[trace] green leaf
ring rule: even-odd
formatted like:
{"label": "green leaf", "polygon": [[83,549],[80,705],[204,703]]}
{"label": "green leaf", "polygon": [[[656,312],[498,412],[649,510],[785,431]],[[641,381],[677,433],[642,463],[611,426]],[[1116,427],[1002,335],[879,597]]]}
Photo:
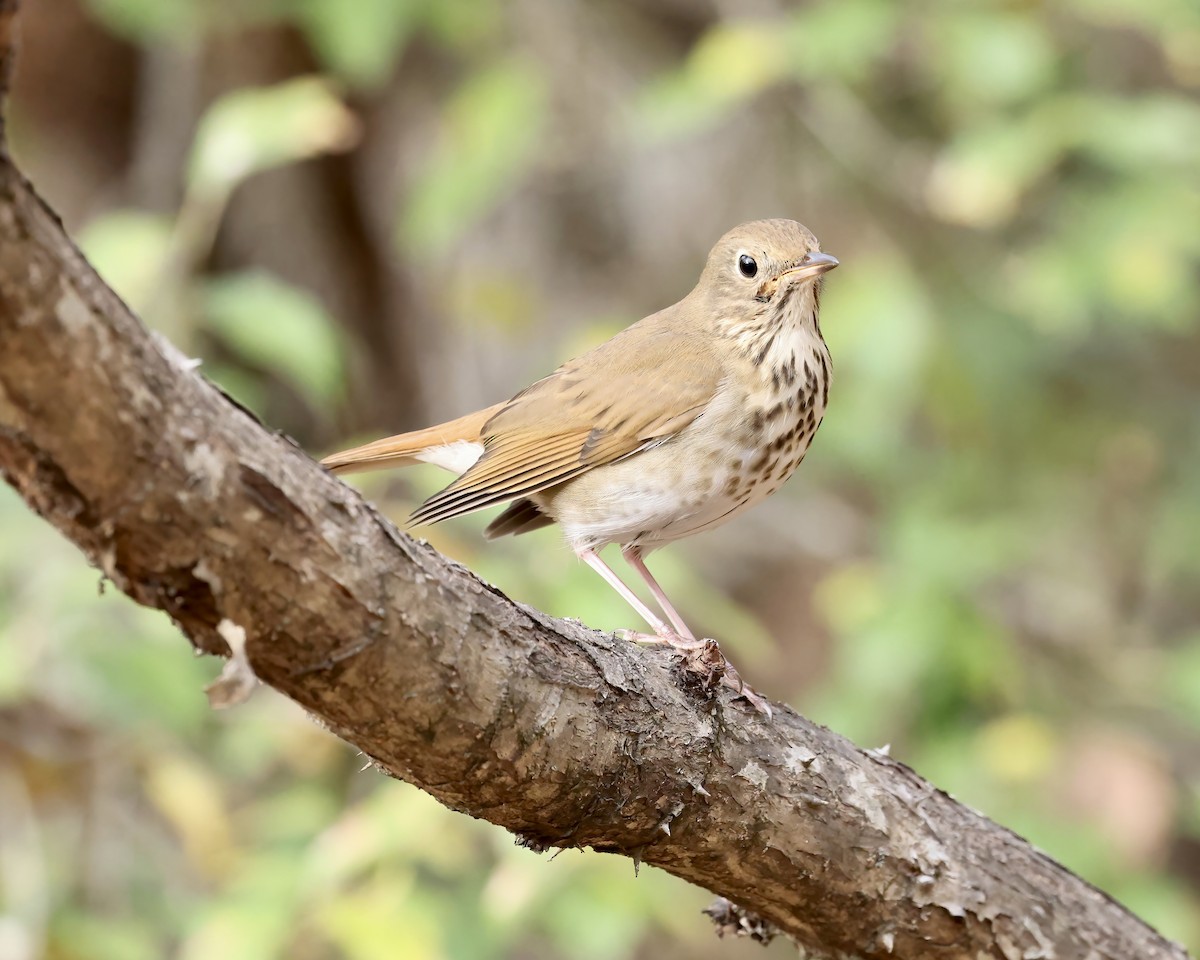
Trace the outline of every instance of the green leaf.
{"label": "green leaf", "polygon": [[1124,326],[1153,326],[1184,331],[1194,328],[1198,303],[1194,274],[1200,254],[1200,234],[1192,227],[1200,218],[1200,191],[1185,189],[1176,178],[1151,176],[1124,179],[1105,191],[1060,188],[1059,209],[1053,229],[1014,259],[1014,270],[996,277],[997,295],[1009,299],[1015,310],[1041,329],[1083,336],[1099,321]]}
{"label": "green leaf", "polygon": [[1179,716],[1184,718],[1196,729],[1200,729],[1200,633],[1193,633],[1187,640],[1175,648],[1168,651],[1165,657],[1162,678],[1167,702]]}
{"label": "green leaf", "polygon": [[401,957],[417,960],[438,960],[448,954],[439,946],[443,935],[436,920],[436,903],[427,893],[414,889],[415,878],[412,872],[401,867],[392,867],[378,873],[369,884],[329,898],[316,905],[314,919],[322,935],[336,946],[338,954],[352,960],[390,960]]}
{"label": "green leaf", "polygon": [[241,860],[231,882],[210,899],[202,913],[192,918],[192,927],[175,955],[184,960],[206,960],[217,956],[231,960],[254,960],[295,955],[285,947],[296,934],[298,874],[294,855],[256,847],[250,854]]}
{"label": "green leaf", "polygon": [[1192,0],[1139,0],[1135,3],[1128,0],[1068,0],[1063,6],[1082,20],[1100,26],[1116,26],[1149,32],[1160,31],[1165,35],[1178,35],[1183,32],[1200,29],[1200,7]]}
{"label": "green leaf", "polygon": [[[178,640],[164,614],[140,610],[119,594],[104,599],[106,621],[98,623],[81,614],[77,622],[69,623],[68,640],[78,665],[72,672],[63,671],[64,693],[83,714],[101,718],[112,727],[133,728],[148,716],[155,716],[157,730],[183,736],[197,733],[209,718],[210,711],[200,689],[211,672],[202,662],[178,658]],[[82,612],[95,607],[94,589],[88,577],[79,586],[93,594],[90,607],[82,596],[77,603]]]}
{"label": "green leaf", "polygon": [[346,150],[356,142],[359,122],[340,100],[327,80],[315,77],[303,77],[268,87],[242,89],[225,95],[210,107],[200,122],[189,161],[188,182],[191,188],[207,193],[225,193],[254,173],[324,153]]}
{"label": "green leaf", "polygon": [[1051,36],[1040,17],[1033,13],[1000,11],[950,5],[943,17],[930,17],[926,22],[927,55],[922,62],[935,76],[944,96],[970,112],[979,106],[998,105],[1027,99],[1045,89],[1053,79],[1058,55]]}
{"label": "green leaf", "polygon": [[164,216],[141,211],[121,210],[103,215],[86,225],[79,237],[81,247],[91,263],[105,280],[132,307],[139,309],[147,303],[162,275],[170,250],[172,225]]}
{"label": "green leaf", "polygon": [[1039,122],[1039,117],[1018,121],[998,121],[965,127],[936,160],[931,171],[926,193],[932,211],[946,221],[979,228],[992,228],[1006,223],[1018,213],[1023,196],[1040,178],[1048,173],[1064,152],[1063,127]]}
{"label": "green leaf", "polygon": [[817,442],[821,449],[835,449],[839,455],[864,467],[895,464],[905,449],[904,425],[916,405],[933,343],[931,316],[933,310],[921,279],[905,261],[887,251],[873,251],[861,249],[852,269],[841,272],[825,294],[823,315],[837,318],[835,322],[823,324],[837,367],[833,390],[836,397]]}
{"label": "green leaf", "polygon": [[57,948],[51,955],[75,957],[87,957],[93,960],[155,960],[163,954],[144,915],[114,916],[110,909],[101,916],[93,916],[80,912],[67,912],[56,919],[52,932],[53,942]]}
{"label": "green leaf", "polygon": [[424,251],[444,249],[476,220],[487,212],[528,168],[540,139],[545,111],[543,79],[520,61],[513,60],[491,65],[474,74],[453,96],[446,108],[440,140],[409,188],[401,221],[400,240],[407,247]]}
{"label": "green leaf", "polygon": [[297,15],[310,43],[327,66],[350,83],[360,87],[374,87],[383,82],[398,60],[402,49],[418,22],[418,16],[424,4],[418,0],[357,0],[351,14],[342,0],[299,0]]}
{"label": "green leaf", "polygon": [[204,324],[242,358],[251,363],[276,371],[318,406],[336,399],[343,384],[344,370],[344,351],[333,321],[318,301],[309,294],[266,273],[254,271],[220,277],[206,282],[203,292]]}
{"label": "green leaf", "polygon": [[865,81],[874,67],[882,62],[894,44],[900,21],[901,8],[888,0],[827,0],[827,2],[806,5],[792,15],[785,32],[789,69],[797,76],[813,82],[827,81],[831,77],[852,83]]}
{"label": "green leaf", "polygon": [[422,0],[422,18],[430,38],[444,47],[475,62],[485,57],[489,49],[505,28],[506,18],[506,4],[500,0],[456,0],[449,2],[442,0]]}
{"label": "green leaf", "polygon": [[98,19],[114,33],[136,43],[147,44],[171,38],[181,38],[194,35],[199,25],[200,13],[196,0],[87,0],[87,4]]}
{"label": "green leaf", "polygon": [[1077,141],[1083,150],[1098,160],[1115,168],[1136,171],[1150,167],[1176,167],[1194,174],[1200,167],[1200,107],[1194,101],[1175,96],[1127,98],[1087,96],[1064,97],[1047,105],[1057,113],[1056,122],[1063,123],[1073,118]]}
{"label": "green leaf", "polygon": [[635,122],[640,135],[649,140],[668,140],[689,134],[716,121],[730,109],[759,93],[786,76],[790,65],[785,36],[772,21],[734,21],[718,23],[708,30],[695,45],[681,69],[668,73],[647,87],[635,103]]}

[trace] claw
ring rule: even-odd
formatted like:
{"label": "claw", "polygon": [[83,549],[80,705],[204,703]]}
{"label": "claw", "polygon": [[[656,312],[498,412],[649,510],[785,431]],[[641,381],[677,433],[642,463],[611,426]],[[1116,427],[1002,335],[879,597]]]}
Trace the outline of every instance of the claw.
{"label": "claw", "polygon": [[719,682],[735,691],[736,698],[744,699],[769,720],[773,715],[768,701],[747,685],[733,666],[723,655],[716,641],[711,639],[690,640],[668,631],[656,634],[649,634],[628,629],[616,630],[616,636],[627,641],[651,646],[664,645],[683,653],[684,664],[687,669],[704,677],[708,688]]}
{"label": "claw", "polygon": [[763,714],[767,719],[771,719],[772,711],[769,702],[746,684],[731,664],[726,660],[723,682],[736,691],[738,697],[745,699],[759,712]]}
{"label": "claw", "polygon": [[735,691],[736,697],[744,699],[769,720],[773,715],[768,701],[747,685],[729,660],[722,654],[716,641],[710,639],[701,642],[702,649],[688,657],[689,667],[705,674],[714,679],[718,676],[721,683]]}

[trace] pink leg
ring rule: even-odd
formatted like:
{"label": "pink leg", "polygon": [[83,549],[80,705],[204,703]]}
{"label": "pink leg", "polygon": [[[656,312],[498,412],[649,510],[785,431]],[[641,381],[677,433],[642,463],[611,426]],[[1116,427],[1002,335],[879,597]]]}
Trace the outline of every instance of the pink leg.
{"label": "pink leg", "polygon": [[627,639],[663,643],[686,652],[685,662],[695,657],[698,661],[700,652],[715,654],[715,662],[702,663],[701,667],[705,672],[716,666],[720,671],[721,682],[749,701],[758,710],[770,719],[772,709],[765,700],[744,684],[735,670],[721,655],[715,641],[697,641],[673,607],[645,565],[639,550],[631,547],[622,551],[627,560],[643,578],[676,628],[671,630],[602,560],[594,548],[576,549],[577,556],[589,565],[641,615],[656,633],[658,638],[626,631]]}
{"label": "pink leg", "polygon": [[623,583],[614,571],[606,565],[594,548],[576,549],[577,556],[591,567],[632,606],[637,613],[646,621],[659,637],[668,638],[674,636],[673,631],[655,614],[642,601],[628,586]]}
{"label": "pink leg", "polygon": [[656,600],[671,622],[679,636],[689,641],[695,641],[695,636],[674,608],[662,589],[646,566],[639,548],[634,546],[622,547],[622,555],[626,560],[644,580]]}

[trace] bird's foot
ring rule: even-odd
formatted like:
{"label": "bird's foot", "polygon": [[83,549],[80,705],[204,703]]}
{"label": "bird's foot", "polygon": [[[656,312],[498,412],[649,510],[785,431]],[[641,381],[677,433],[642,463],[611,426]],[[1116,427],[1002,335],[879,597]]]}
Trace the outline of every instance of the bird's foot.
{"label": "bird's foot", "polygon": [[617,635],[628,641],[645,645],[664,645],[683,652],[690,652],[695,651],[703,647],[706,641],[682,636],[674,632],[666,632],[659,634],[651,634],[630,630],[618,630]]}
{"label": "bird's foot", "polygon": [[628,641],[649,645],[665,645],[682,652],[684,668],[699,676],[704,687],[711,690],[717,683],[721,683],[735,691],[738,697],[744,698],[759,712],[769,719],[773,715],[769,702],[746,684],[733,666],[723,654],[715,640],[685,638],[673,633],[667,634],[650,634],[629,630],[620,630],[617,634]]}
{"label": "bird's foot", "polygon": [[[724,662],[722,681],[725,685],[736,691],[738,696],[745,699],[760,713],[768,719],[772,718],[772,710],[768,701],[745,683],[731,663],[721,655],[718,649],[718,654]],[[711,641],[715,645],[715,641]]]}

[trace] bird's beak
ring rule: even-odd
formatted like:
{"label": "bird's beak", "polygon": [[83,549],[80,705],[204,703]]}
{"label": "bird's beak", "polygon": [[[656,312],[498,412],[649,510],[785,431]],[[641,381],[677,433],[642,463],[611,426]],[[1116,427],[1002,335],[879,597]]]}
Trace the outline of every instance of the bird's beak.
{"label": "bird's beak", "polygon": [[793,267],[782,272],[779,278],[800,279],[805,279],[819,276],[840,265],[838,259],[830,254],[815,251],[808,254]]}

